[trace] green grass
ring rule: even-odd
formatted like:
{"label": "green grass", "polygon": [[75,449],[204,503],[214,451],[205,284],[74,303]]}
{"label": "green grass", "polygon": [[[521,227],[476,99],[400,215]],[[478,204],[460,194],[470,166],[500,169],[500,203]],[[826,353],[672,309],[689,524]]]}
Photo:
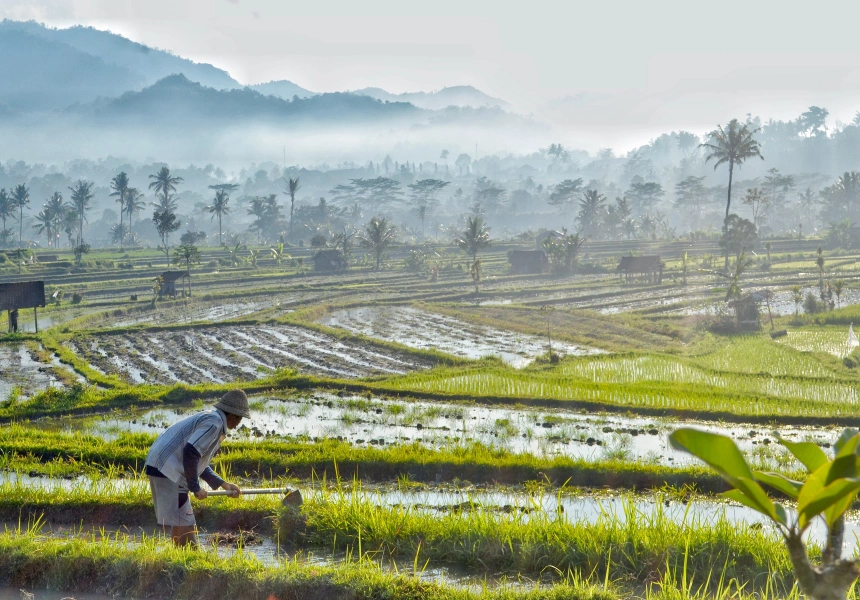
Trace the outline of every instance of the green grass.
{"label": "green grass", "polygon": [[[772,531],[738,526],[719,513],[702,520],[686,515],[681,520],[668,516],[659,495],[651,508],[638,509],[633,496],[623,497],[618,510],[607,509],[594,519],[567,519],[564,515],[537,510],[509,513],[474,504],[467,510],[425,510],[412,506],[381,506],[373,494],[356,485],[308,495],[300,511],[280,507],[278,498],[209,499],[193,502],[201,524],[211,530],[255,529],[262,533],[276,531],[280,542],[298,548],[343,551],[353,556],[387,558],[408,563],[455,567],[471,573],[501,573],[554,578],[573,572],[593,583],[607,576],[613,581],[642,584],[679,569],[684,562],[700,581],[717,568],[729,579],[760,582],[767,578],[783,592],[791,587],[790,564],[780,538]],[[123,487],[113,481],[95,481],[49,492],[8,483],[0,485],[4,519],[11,513],[26,522],[41,517],[50,522],[79,523],[97,517],[100,524],[130,524],[146,526],[154,521],[148,487],[143,483]]]}
{"label": "green grass", "polygon": [[41,589],[47,588],[80,593],[94,592],[120,597],[169,597],[184,600],[209,600],[214,597],[226,597],[238,600],[264,600],[268,598],[320,600],[338,599],[377,600],[392,598],[407,600],[614,600],[618,595],[602,587],[572,580],[546,589],[510,588],[471,591],[384,572],[371,561],[362,558],[336,566],[323,566],[296,560],[282,560],[273,565],[265,565],[248,553],[222,559],[214,550],[204,551],[176,549],[150,538],[130,547],[124,539],[97,541],[84,539],[70,540],[49,539],[34,533],[12,531],[0,534],[0,584],[18,588]]}
{"label": "green grass", "polygon": [[[657,489],[667,486],[693,486],[702,491],[723,491],[727,489],[721,479],[699,466],[675,468],[628,460],[606,460],[592,461],[564,456],[542,457],[527,453],[515,453],[478,444],[456,445],[443,449],[434,449],[418,444],[360,447],[335,440],[326,440],[314,443],[267,440],[256,442],[241,442],[227,440],[213,462],[216,466],[229,472],[256,480],[286,475],[301,478],[346,476],[368,481],[396,481],[403,477],[415,482],[436,482],[437,476],[448,482],[457,480],[475,483],[521,484],[528,481],[543,481],[551,484],[626,489]],[[155,435],[124,433],[109,441],[96,436],[62,432],[50,432],[14,424],[0,429],[0,452],[6,457],[5,464],[14,465],[17,460],[45,462],[45,469],[27,468],[45,474],[61,468],[65,474],[73,472],[74,465],[88,465],[105,470],[113,468],[140,471]]]}

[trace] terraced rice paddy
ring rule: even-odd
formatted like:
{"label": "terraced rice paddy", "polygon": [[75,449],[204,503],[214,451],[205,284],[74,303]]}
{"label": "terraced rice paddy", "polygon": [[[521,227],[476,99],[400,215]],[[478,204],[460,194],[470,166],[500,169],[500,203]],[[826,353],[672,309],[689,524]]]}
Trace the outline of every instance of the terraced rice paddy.
{"label": "terraced rice paddy", "polygon": [[119,376],[127,382],[159,384],[212,382],[217,383],[255,379],[285,368],[295,369],[302,373],[339,378],[350,378],[386,374],[400,374],[430,366],[429,362],[404,354],[376,349],[370,345],[343,341],[299,327],[277,324],[254,326],[206,327],[200,329],[81,337],[68,345],[79,355],[103,373]]}
{"label": "terraced rice paddy", "polygon": [[[844,341],[856,307],[795,319],[790,287],[818,288],[808,261],[780,262],[744,277],[743,290],[774,289],[775,329],[789,332],[772,340],[767,331],[728,332],[723,280],[691,270],[683,286],[676,256],[686,245],[644,245],[635,252],[665,252],[664,284],[623,283],[607,269],[618,248],[593,246],[592,274],[520,276],[507,272],[505,248],[481,253],[486,272],[477,294],[462,264],[445,267],[434,282],[391,265],[378,274],[360,266],[338,275],[315,274],[292,267],[210,269],[195,280],[195,297],[155,303],[129,300],[132,294],[146,294],[156,267],[59,277],[65,293],[89,285],[81,305],[50,306],[46,332],[0,342],[0,478],[0,585],[8,571],[27,589],[75,583],[70,574],[90,563],[112,586],[86,589],[123,595],[116,582],[134,580],[135,597],[156,595],[149,574],[156,571],[195,600],[217,580],[239,599],[306,596],[339,598],[465,598],[606,600],[728,597],[717,582],[723,574],[739,588],[738,600],[795,598],[789,563],[776,533],[752,510],[712,495],[728,489],[719,477],[668,443],[668,435],[683,425],[724,434],[735,441],[755,468],[802,479],[804,473],[777,440],[812,441],[830,457],[842,426],[860,426],[860,372]],[[243,486],[286,485],[301,490],[303,505],[287,509],[274,498],[194,500],[204,544],[200,551],[173,550],[156,526],[140,466],[156,434],[239,385],[251,391],[251,418],[230,434],[213,466]],[[844,305],[860,300],[857,279],[840,256],[846,287]],[[851,553],[860,534],[860,514],[851,511],[846,525]],[[48,555],[54,566],[50,582],[34,564]],[[685,565],[699,592],[680,591]],[[825,529],[818,523],[809,536],[813,545],[823,541]],[[32,531],[17,530],[19,521],[38,520]],[[559,359],[548,356],[547,326]]]}
{"label": "terraced rice paddy", "polygon": [[[332,312],[319,320],[321,324],[422,349],[432,349],[471,359],[476,359],[488,356],[496,356],[516,368],[524,367],[539,355],[548,352],[547,341],[534,336],[517,334],[469,324],[446,316],[424,312],[410,307],[365,307]],[[578,356],[599,353],[594,349],[556,342],[553,351],[561,354]]]}

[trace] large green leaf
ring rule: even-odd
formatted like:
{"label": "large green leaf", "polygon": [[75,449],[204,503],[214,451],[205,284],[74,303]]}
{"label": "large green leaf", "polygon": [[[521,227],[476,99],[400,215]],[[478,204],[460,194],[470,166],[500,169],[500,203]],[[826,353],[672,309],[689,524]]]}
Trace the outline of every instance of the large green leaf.
{"label": "large green leaf", "polygon": [[797,500],[798,496],[803,485],[803,483],[792,480],[778,473],[764,472],[757,471],[754,473],[756,479],[781,492],[793,500]]}
{"label": "large green leaf", "polygon": [[841,434],[838,440],[835,442],[834,447],[836,456],[844,455],[845,448],[847,443],[853,440],[853,446],[848,449],[848,452],[854,452],[857,446],[858,441],[860,441],[860,436],[858,436],[858,431],[854,429],[846,428]]}
{"label": "large green leaf", "polygon": [[813,472],[829,460],[823,450],[816,444],[812,442],[792,442],[777,436],[777,441],[788,449],[795,457],[799,461],[804,465],[809,472]]}
{"label": "large green leaf", "polygon": [[714,469],[725,478],[733,478],[744,477],[753,480],[753,474],[740,451],[734,441],[726,436],[689,428],[681,428],[672,433],[669,437],[670,444],[677,449],[688,452],[706,463]]}
{"label": "large green leaf", "polygon": [[752,472],[734,441],[726,436],[689,428],[682,428],[672,433],[669,437],[670,442],[675,448],[689,452],[710,466],[742,495],[744,504],[779,522],[774,505],[762,488],[755,480]]}
{"label": "large green leaf", "polygon": [[[849,500],[848,506],[860,489],[860,478],[845,478],[837,480],[820,490],[815,496],[801,508],[798,504],[799,521],[809,522],[817,515],[827,512],[830,507],[845,505],[845,500]],[[834,512],[832,516],[824,515],[828,522],[828,528],[842,515]]]}

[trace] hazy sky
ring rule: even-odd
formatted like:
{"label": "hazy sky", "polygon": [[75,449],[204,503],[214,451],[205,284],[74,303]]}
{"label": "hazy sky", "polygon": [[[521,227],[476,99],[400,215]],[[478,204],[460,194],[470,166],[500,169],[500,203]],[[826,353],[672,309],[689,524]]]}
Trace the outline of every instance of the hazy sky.
{"label": "hazy sky", "polygon": [[277,0],[0,0],[0,17],[35,20],[62,27],[80,23],[111,30],[137,41],[224,68],[244,84],[285,78],[317,92],[376,86],[395,92],[435,89],[468,83],[555,123],[573,145],[622,147],[664,131],[682,129],[702,132],[732,117],[750,112],[766,117],[793,118],[812,103],[831,109],[831,120],[849,121],[860,107],[860,44],[856,43],[860,2],[724,1],[720,2],[612,1],[504,2],[439,0],[431,2],[320,0],[302,3]]}

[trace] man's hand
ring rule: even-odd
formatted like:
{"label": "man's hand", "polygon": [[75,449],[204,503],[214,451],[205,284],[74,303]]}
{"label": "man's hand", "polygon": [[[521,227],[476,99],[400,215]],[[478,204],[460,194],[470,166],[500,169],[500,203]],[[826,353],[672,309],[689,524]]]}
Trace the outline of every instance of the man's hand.
{"label": "man's hand", "polygon": [[202,500],[208,497],[208,493],[205,489],[201,488],[196,492],[194,492],[194,496],[199,500]]}
{"label": "man's hand", "polygon": [[237,485],[230,483],[226,482],[221,485],[221,488],[229,492],[233,492],[228,495],[235,498],[241,496],[241,489]]}

